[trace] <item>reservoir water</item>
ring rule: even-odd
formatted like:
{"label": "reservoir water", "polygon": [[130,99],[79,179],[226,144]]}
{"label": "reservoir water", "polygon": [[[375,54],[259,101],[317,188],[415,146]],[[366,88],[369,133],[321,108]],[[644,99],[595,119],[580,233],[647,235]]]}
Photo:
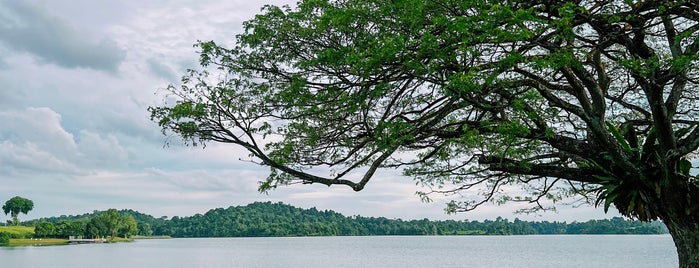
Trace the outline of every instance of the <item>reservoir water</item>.
{"label": "reservoir water", "polygon": [[147,267],[461,267],[615,267],[678,267],[678,262],[673,242],[670,235],[536,235],[532,236],[377,236],[355,237],[298,237],[276,238],[221,238],[140,240],[130,243],[96,244],[32,247],[0,247],[0,267],[68,267],[72,268]]}

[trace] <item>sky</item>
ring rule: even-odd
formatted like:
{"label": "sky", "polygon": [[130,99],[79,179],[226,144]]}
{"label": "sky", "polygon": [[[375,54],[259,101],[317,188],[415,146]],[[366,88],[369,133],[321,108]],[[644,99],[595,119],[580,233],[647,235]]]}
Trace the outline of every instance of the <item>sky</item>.
{"label": "sky", "polygon": [[[234,45],[234,36],[242,31],[242,22],[251,18],[266,4],[294,5],[296,1],[217,0],[128,0],[120,1],[98,0],[0,0],[0,203],[17,195],[34,200],[34,209],[19,219],[81,214],[110,208],[132,209],[155,216],[189,216],[215,208],[244,205],[258,201],[282,202],[299,207],[334,210],[343,214],[407,219],[460,220],[480,220],[497,218],[560,221],[581,221],[619,216],[614,213],[604,214],[600,208],[559,206],[558,211],[534,215],[512,214],[521,204],[485,205],[475,211],[450,215],[444,213],[446,198],[435,196],[432,203],[423,203],[414,193],[420,189],[413,180],[392,171],[382,172],[359,193],[345,187],[329,187],[318,185],[291,185],[262,194],[257,191],[258,182],[267,177],[268,169],[240,160],[248,154],[230,145],[210,144],[204,149],[174,145],[164,147],[165,137],[157,125],[149,120],[148,107],[162,104],[165,86],[178,82],[185,70],[198,68],[196,50],[192,45],[198,40],[212,40],[225,45]],[[10,217],[0,213],[0,223]]]}

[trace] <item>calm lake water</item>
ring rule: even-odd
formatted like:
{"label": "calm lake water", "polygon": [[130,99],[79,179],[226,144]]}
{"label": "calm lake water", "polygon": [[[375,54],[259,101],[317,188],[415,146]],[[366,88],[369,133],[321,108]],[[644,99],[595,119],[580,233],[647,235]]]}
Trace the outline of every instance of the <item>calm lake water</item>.
{"label": "calm lake water", "polygon": [[192,239],[138,240],[132,243],[70,245],[60,246],[0,248],[0,267],[68,267],[72,268],[145,267],[537,267],[678,267],[674,245],[669,235],[554,235],[548,236],[384,236],[362,237],[305,237],[283,238],[216,238]]}

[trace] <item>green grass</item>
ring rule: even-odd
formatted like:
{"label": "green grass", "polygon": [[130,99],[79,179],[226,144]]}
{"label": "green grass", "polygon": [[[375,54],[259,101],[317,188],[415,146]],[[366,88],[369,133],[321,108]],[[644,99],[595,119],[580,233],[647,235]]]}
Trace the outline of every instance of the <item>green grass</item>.
{"label": "green grass", "polygon": [[109,243],[116,242],[131,242],[135,239],[131,238],[126,238],[117,237],[113,238],[107,238],[107,240],[105,240]]}
{"label": "green grass", "polygon": [[34,227],[20,226],[0,226],[0,233],[5,233],[9,234],[11,238],[21,239],[22,238],[28,238],[33,236],[34,232]]}
{"label": "green grass", "polygon": [[169,236],[143,236],[137,235],[133,237],[133,239],[137,239],[141,240],[146,239],[170,239],[173,237]]}
{"label": "green grass", "polygon": [[37,246],[58,245],[63,245],[68,244],[68,240],[66,239],[47,238],[44,238],[40,239],[10,239],[9,246]]}

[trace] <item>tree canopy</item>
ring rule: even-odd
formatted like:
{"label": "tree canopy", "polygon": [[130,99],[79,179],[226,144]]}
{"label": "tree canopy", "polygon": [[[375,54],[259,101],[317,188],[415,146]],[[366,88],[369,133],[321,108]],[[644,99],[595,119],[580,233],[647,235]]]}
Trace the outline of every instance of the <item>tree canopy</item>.
{"label": "tree canopy", "polygon": [[259,186],[262,191],[293,183],[316,183],[348,186],[357,191],[362,190],[380,168],[396,168],[432,190],[422,194],[478,191],[480,198],[451,201],[449,211],[470,210],[485,202],[520,201],[534,203],[533,210],[548,208],[542,201],[576,196],[607,209],[613,205],[624,215],[643,220],[661,219],[667,224],[678,248],[681,266],[699,266],[699,185],[693,160],[699,147],[699,72],[699,4],[695,1],[627,1],[615,0],[551,1],[523,1],[441,0],[429,1],[305,0],[294,8],[267,6],[245,26],[231,49],[211,41],[199,42],[201,71],[190,70],[179,85],[168,86],[172,103],[148,109],[165,133],[174,133],[192,145],[218,141],[242,146],[250,152],[252,160],[271,168],[270,176]]}
{"label": "tree canopy", "polygon": [[13,219],[13,225],[19,225],[18,215],[21,213],[26,214],[33,209],[34,205],[32,200],[17,196],[16,196],[6,201],[2,207],[3,211],[6,215],[10,214]]}
{"label": "tree canopy", "polygon": [[[137,227],[148,226],[153,229],[141,229],[137,234],[145,236],[198,237],[251,237],[312,236],[356,236],[379,235],[521,235],[544,234],[667,234],[666,228],[659,222],[648,223],[628,220],[618,217],[605,220],[592,220],[585,222],[575,222],[523,221],[516,218],[512,221],[498,217],[493,220],[477,221],[459,220],[434,221],[426,219],[415,220],[389,219],[384,217],[346,216],[332,210],[304,209],[281,203],[263,202],[257,202],[246,205],[211,209],[205,213],[182,217],[176,216],[169,219],[165,217],[156,218],[133,210],[119,210],[119,214],[129,219],[133,219]],[[33,221],[36,236],[50,234],[53,228],[53,236],[60,237],[76,236],[85,234],[85,222],[95,222],[106,212],[96,211],[89,214],[44,218]],[[83,227],[81,229],[65,228],[69,226]]]}
{"label": "tree canopy", "polygon": [[[105,211],[97,211],[75,216],[67,216],[63,215],[59,217],[41,218],[42,219],[27,221],[34,226],[34,233],[35,237],[46,237],[67,238],[71,236],[78,237],[82,236],[95,238],[104,237],[110,237],[111,240],[117,237],[129,238],[135,235],[139,234],[140,222],[147,222],[154,217],[131,210],[122,210],[118,211],[112,208]],[[140,235],[151,235],[153,231],[144,231]],[[140,217],[138,222],[133,215]]]}
{"label": "tree canopy", "polygon": [[138,233],[138,226],[133,216],[129,213],[124,211],[120,212],[113,208],[100,213],[97,215],[90,218],[89,222],[86,223],[85,228],[85,235],[93,237],[100,237],[109,236],[112,240],[121,235],[126,238],[130,237]]}

